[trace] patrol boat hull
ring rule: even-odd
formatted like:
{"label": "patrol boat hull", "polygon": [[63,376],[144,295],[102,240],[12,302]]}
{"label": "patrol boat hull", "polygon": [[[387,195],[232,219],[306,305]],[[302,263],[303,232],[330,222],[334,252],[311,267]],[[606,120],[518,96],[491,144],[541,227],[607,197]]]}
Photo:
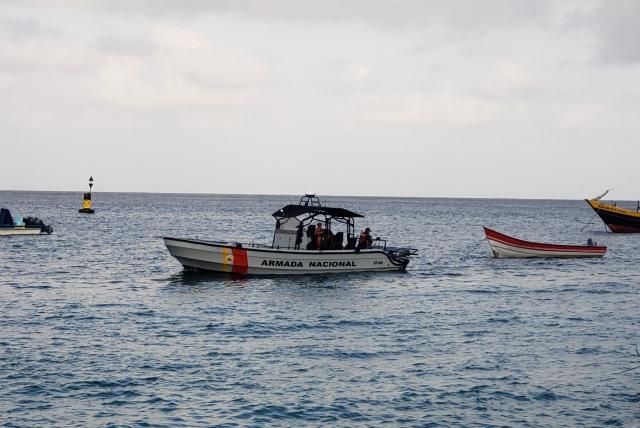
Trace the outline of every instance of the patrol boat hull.
{"label": "patrol boat hull", "polygon": [[165,237],[164,242],[171,255],[177,259],[185,268],[204,270],[213,272],[258,275],[324,274],[329,273],[403,271],[409,262],[408,258],[396,257],[394,253],[383,249],[343,250],[311,250],[277,249],[269,247],[251,246],[239,244]]}

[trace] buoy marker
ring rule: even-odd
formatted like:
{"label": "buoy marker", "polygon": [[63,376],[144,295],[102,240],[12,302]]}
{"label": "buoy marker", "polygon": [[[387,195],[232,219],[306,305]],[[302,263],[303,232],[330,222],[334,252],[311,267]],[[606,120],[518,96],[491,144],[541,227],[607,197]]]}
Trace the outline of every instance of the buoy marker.
{"label": "buoy marker", "polygon": [[89,191],[88,193],[84,193],[83,204],[83,208],[79,209],[79,213],[93,214],[95,212],[92,208],[92,192],[93,180],[92,175],[89,180]]}

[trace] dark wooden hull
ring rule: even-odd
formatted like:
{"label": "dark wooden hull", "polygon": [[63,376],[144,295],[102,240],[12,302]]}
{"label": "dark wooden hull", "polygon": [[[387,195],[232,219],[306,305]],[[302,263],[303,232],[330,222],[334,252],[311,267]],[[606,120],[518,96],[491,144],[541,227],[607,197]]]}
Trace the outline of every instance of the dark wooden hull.
{"label": "dark wooden hull", "polygon": [[586,200],[586,201],[598,215],[611,231],[615,233],[640,233],[640,213],[635,211],[617,207],[594,200]]}

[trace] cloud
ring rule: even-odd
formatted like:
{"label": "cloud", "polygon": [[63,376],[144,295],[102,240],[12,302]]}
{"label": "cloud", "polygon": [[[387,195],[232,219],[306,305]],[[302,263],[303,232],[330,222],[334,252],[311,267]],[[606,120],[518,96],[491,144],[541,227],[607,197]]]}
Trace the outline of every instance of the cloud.
{"label": "cloud", "polygon": [[97,37],[90,43],[90,47],[94,48],[107,54],[131,56],[144,56],[153,53],[157,46],[152,39],[145,34],[133,34],[109,33]]}
{"label": "cloud", "polygon": [[0,40],[0,72],[15,74],[32,73],[47,73],[51,75],[58,73],[84,73],[94,69],[98,59],[86,50],[71,46],[60,41],[48,39],[30,39],[19,43]]}
{"label": "cloud", "polygon": [[[106,99],[121,105],[133,105],[159,108],[169,106],[173,107],[189,105],[234,105],[254,102],[257,95],[255,91],[265,80],[265,67],[260,61],[242,51],[214,47],[204,38],[196,32],[169,25],[158,24],[149,27],[145,38],[138,37],[133,40],[145,40],[143,49],[132,52],[122,48],[115,50],[119,54],[142,53],[142,57],[118,55],[107,59],[98,72],[101,90]],[[120,42],[127,46],[126,41],[121,38]]]}
{"label": "cloud", "polygon": [[606,63],[632,64],[640,61],[640,25],[638,25],[638,17],[640,17],[640,2],[633,0],[616,0],[614,1],[603,1],[599,7],[587,18],[586,23],[594,28],[599,38],[599,58]]}
{"label": "cloud", "polygon": [[58,10],[63,9],[124,17],[199,19],[208,15],[237,16],[262,20],[270,20],[282,22],[333,23],[340,22],[361,23],[389,29],[423,28],[427,26],[438,26],[454,28],[458,31],[474,31],[485,28],[513,28],[547,23],[559,9],[565,8],[564,3],[552,0],[486,0],[480,1],[454,0],[399,0],[391,2],[387,0],[327,0],[319,2],[292,0],[185,0],[178,2],[171,0],[98,0],[82,2],[45,2],[38,0],[27,0],[17,3],[21,9]]}
{"label": "cloud", "polygon": [[51,37],[59,36],[61,32],[56,27],[43,23],[31,18],[23,17],[4,17],[0,16],[0,37],[12,40],[21,40],[46,36]]}
{"label": "cloud", "polygon": [[504,27],[511,28],[545,20],[553,10],[555,2],[548,0],[486,0],[479,2],[471,2],[464,0],[400,0],[392,2],[385,0],[369,0],[353,1],[327,0],[320,2],[311,2],[292,0],[266,1],[262,0],[187,0],[179,2],[168,0],[144,0],[133,2],[122,0],[106,0],[93,3],[96,7],[116,13],[162,15],[200,16],[207,13],[216,14],[233,14],[251,17],[282,20],[319,21],[356,21],[369,23],[390,28],[419,27],[436,23],[448,25],[459,28],[496,27]]}
{"label": "cloud", "polygon": [[370,126],[391,125],[416,125],[420,127],[454,127],[459,128],[472,127],[489,122],[504,123],[514,110],[508,109],[508,105],[480,97],[449,93],[445,91],[435,93],[399,94],[384,94],[370,95],[357,98],[353,110],[356,114],[351,119]]}
{"label": "cloud", "polygon": [[368,76],[371,72],[370,68],[363,64],[358,63],[354,63],[347,66],[347,71],[350,79],[356,81],[362,80]]}
{"label": "cloud", "polygon": [[[88,140],[93,169],[124,172],[110,175],[104,189],[119,190],[134,182],[137,190],[235,192],[298,192],[297,186],[318,188],[318,192],[388,194],[398,191],[389,177],[409,177],[402,189],[403,194],[434,195],[433,183],[440,183],[439,194],[453,196],[578,196],[607,179],[599,174],[603,143],[617,157],[620,169],[631,169],[638,152],[637,57],[634,44],[636,29],[630,28],[636,7],[628,2],[623,7],[597,1],[428,1],[328,1],[322,2],[237,0],[229,1],[156,1],[32,2],[26,1],[0,4],[0,125],[5,140],[47,153],[57,188],[65,188],[76,169],[70,160]],[[4,186],[35,188],[45,182],[36,174],[26,177],[21,172],[34,167],[25,157],[2,168]],[[332,163],[345,166],[328,174],[309,174],[310,162],[306,155],[320,146]],[[565,194],[540,178],[541,167],[579,178],[565,183]],[[348,165],[367,152],[367,162],[380,167],[361,170],[355,180]],[[248,176],[221,183],[220,177],[235,175],[239,169],[261,174],[260,184]],[[140,177],[137,168],[126,169],[144,156],[146,177]],[[183,165],[178,175],[166,175],[167,165]],[[519,170],[524,162],[538,165],[537,171]],[[506,169],[486,168],[498,157]]]}

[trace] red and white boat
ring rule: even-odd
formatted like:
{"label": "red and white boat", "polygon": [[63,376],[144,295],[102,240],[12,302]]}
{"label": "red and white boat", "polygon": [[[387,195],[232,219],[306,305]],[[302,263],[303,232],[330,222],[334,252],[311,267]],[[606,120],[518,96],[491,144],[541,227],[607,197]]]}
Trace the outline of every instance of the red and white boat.
{"label": "red and white boat", "polygon": [[484,227],[484,231],[494,257],[499,258],[568,258],[591,257],[603,257],[607,250],[607,246],[589,245],[565,245],[533,242],[521,240],[498,232],[488,228]]}

